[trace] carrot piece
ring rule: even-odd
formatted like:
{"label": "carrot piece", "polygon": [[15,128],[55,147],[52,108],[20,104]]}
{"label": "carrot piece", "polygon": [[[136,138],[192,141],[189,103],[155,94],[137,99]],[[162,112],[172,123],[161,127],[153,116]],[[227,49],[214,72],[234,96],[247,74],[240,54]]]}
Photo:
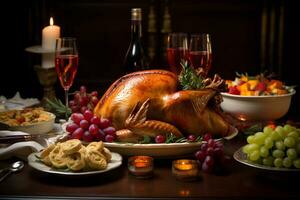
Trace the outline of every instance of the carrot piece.
{"label": "carrot piece", "polygon": [[283,89],[277,89],[277,95],[281,95],[289,93],[286,91],[288,90]]}
{"label": "carrot piece", "polygon": [[271,80],[268,85],[268,87],[271,91],[272,90],[276,88],[280,88],[279,89],[283,88],[283,83],[281,81],[277,80]]}
{"label": "carrot piece", "polygon": [[250,90],[255,90],[255,89],[259,82],[258,80],[250,80],[248,81],[249,87]]}

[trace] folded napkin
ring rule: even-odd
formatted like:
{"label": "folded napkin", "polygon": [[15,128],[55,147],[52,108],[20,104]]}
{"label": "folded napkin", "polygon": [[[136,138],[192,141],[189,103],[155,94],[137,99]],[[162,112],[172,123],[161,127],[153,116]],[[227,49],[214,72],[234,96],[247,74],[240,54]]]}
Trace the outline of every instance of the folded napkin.
{"label": "folded napkin", "polygon": [[[63,136],[65,135],[60,135],[59,134],[56,136],[48,138],[44,138],[42,137],[37,139],[33,141],[29,141],[19,142],[12,144],[9,145],[5,144],[0,144],[0,160],[6,159],[14,156],[19,158],[25,161],[27,161],[27,156],[33,152],[38,152],[47,147],[49,144],[54,143],[58,140]],[[18,131],[13,131],[3,130],[5,131],[0,131],[0,137],[6,136],[21,135],[27,135],[29,134],[24,132]],[[55,124],[54,131],[58,131],[56,132],[58,133],[62,132],[59,124]]]}
{"label": "folded napkin", "polygon": [[0,96],[0,111],[10,110],[14,109],[18,110],[23,109],[26,107],[32,106],[41,102],[38,99],[34,98],[30,98],[24,99],[21,97],[19,92],[17,92],[13,98],[9,99],[3,96]]}

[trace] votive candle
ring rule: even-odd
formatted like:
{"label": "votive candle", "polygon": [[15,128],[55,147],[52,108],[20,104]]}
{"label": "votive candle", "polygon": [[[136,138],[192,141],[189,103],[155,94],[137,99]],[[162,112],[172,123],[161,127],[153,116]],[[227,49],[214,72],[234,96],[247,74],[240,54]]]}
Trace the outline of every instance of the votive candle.
{"label": "votive candle", "polygon": [[153,158],[149,156],[133,156],[128,158],[128,166],[129,172],[133,175],[138,178],[148,178],[152,176],[153,176]]}
{"label": "votive candle", "polygon": [[199,174],[199,169],[198,164],[196,160],[180,159],[181,160],[176,160],[172,162],[172,173],[177,179],[187,181],[195,180],[198,178]]}

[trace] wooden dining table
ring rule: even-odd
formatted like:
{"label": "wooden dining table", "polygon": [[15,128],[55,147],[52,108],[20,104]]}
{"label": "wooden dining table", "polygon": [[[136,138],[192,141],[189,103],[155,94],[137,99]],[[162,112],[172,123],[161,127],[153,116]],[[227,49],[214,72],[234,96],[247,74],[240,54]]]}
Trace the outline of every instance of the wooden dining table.
{"label": "wooden dining table", "polygon": [[[26,164],[23,170],[17,173],[13,173],[0,183],[0,199],[155,199],[176,199],[180,198],[187,199],[299,199],[300,195],[300,188],[299,184],[300,176],[300,172],[273,171],[260,169],[245,165],[238,162],[233,159],[228,167],[224,170],[217,173],[205,173],[201,172],[199,179],[189,182],[177,180],[172,174],[172,161],[176,158],[154,158],[154,174],[152,178],[144,179],[138,179],[130,174],[127,167],[127,157],[123,157],[123,162],[121,166],[108,172],[95,175],[79,176],[54,175],[39,171]],[[231,155],[243,145],[245,141],[245,136],[240,134],[237,137],[224,143],[226,153]],[[0,168],[5,167],[17,159],[11,158],[9,159],[0,161]],[[192,157],[192,155],[187,155],[186,158]]]}

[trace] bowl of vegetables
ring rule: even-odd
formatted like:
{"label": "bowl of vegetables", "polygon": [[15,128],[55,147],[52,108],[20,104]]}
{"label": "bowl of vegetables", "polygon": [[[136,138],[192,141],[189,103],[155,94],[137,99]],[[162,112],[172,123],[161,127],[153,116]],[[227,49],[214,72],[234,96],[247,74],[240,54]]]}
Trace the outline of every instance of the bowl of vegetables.
{"label": "bowl of vegetables", "polygon": [[43,110],[43,108],[26,108],[22,110],[9,110],[4,112],[0,112],[0,125],[4,127],[2,128],[5,130],[20,131],[25,132],[31,134],[42,134],[50,132],[54,127],[55,118],[56,116],[52,113]]}
{"label": "bowl of vegetables", "polygon": [[296,92],[293,86],[286,86],[282,81],[274,79],[270,79],[266,77],[262,74],[255,76],[250,76],[246,74],[242,74],[235,78],[235,80],[227,80],[226,83],[228,88],[228,92],[221,93],[223,100],[221,107],[223,111],[230,114],[240,120],[245,121],[259,121],[274,120],[278,119],[282,117],[288,112],[291,103],[292,97]]}

